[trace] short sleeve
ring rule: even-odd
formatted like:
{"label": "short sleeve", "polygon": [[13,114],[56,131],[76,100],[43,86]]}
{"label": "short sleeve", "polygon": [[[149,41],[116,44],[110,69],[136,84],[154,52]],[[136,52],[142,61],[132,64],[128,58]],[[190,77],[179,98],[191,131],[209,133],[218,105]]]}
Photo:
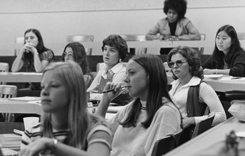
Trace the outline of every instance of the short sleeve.
{"label": "short sleeve", "polygon": [[40,58],[41,62],[43,60],[49,61],[47,62],[52,62],[54,60],[54,56],[53,52],[49,50],[50,51],[46,51],[40,54]]}
{"label": "short sleeve", "polygon": [[89,133],[87,138],[88,144],[89,147],[92,143],[102,143],[106,144],[109,148],[111,148],[112,138],[111,132],[109,128],[105,125],[102,124],[95,126]]}

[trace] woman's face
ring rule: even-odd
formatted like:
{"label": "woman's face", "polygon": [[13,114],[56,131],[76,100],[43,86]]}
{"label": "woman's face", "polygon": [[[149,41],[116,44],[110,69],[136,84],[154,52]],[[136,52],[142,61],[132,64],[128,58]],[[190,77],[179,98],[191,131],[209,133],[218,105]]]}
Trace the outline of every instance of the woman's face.
{"label": "woman's face", "polygon": [[48,71],[44,73],[41,83],[42,88],[41,93],[41,102],[43,111],[46,112],[52,113],[59,112],[67,112],[68,108],[69,99],[68,95],[69,95],[68,91],[64,84],[57,75],[54,71]]}
{"label": "woman's face", "polygon": [[112,68],[114,66],[119,62],[119,52],[116,48],[108,46],[109,45],[105,45],[104,47],[103,54],[103,60],[106,65],[107,63],[107,66]]}
{"label": "woman's face", "polygon": [[169,9],[167,13],[167,18],[169,23],[173,23],[177,21],[178,17],[178,13],[174,10],[173,9]]}
{"label": "woman's face", "polygon": [[173,55],[172,54],[171,61],[168,63],[173,65],[172,66],[171,69],[173,73],[176,77],[181,79],[185,78],[185,77],[190,75],[189,67],[190,69],[190,67],[185,57],[184,58],[181,54],[177,53]]}
{"label": "woman's face", "polygon": [[25,43],[29,43],[33,45],[35,48],[37,46],[39,42],[37,37],[35,33],[31,32],[29,32],[25,34]]}
{"label": "woman's face", "polygon": [[148,75],[143,67],[134,61],[132,60],[130,60],[127,64],[127,72],[125,82],[127,83],[128,89],[130,96],[135,97],[139,97],[140,99],[145,101],[147,99],[149,84],[149,80]]}
{"label": "woman's face", "polygon": [[67,47],[63,53],[62,56],[65,62],[70,61],[74,61],[74,56],[73,51],[71,47]]}
{"label": "woman's face", "polygon": [[224,52],[226,55],[227,51],[228,53],[232,44],[232,40],[230,36],[224,31],[221,31],[217,34],[216,39],[216,45],[219,50]]}

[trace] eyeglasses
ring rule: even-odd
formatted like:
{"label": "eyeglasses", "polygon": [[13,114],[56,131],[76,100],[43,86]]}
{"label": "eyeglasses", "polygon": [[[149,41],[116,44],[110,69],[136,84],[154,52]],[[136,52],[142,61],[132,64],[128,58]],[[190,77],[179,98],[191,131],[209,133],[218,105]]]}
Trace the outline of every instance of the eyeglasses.
{"label": "eyeglasses", "polygon": [[73,52],[71,51],[67,52],[63,52],[62,57],[65,58],[66,56],[71,57],[69,56],[74,57],[73,54]]}
{"label": "eyeglasses", "polygon": [[173,61],[168,62],[168,66],[171,68],[175,67],[174,66],[175,63],[177,67],[183,66],[181,65],[187,61],[178,60],[174,62],[171,62]]}

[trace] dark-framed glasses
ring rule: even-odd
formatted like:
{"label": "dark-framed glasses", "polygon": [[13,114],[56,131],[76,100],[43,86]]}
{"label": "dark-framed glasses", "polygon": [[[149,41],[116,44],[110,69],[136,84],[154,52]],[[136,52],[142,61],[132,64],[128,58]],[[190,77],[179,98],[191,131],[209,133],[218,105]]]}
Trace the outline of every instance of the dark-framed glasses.
{"label": "dark-framed glasses", "polygon": [[62,56],[63,58],[64,60],[66,56],[69,57],[74,57],[73,52],[71,51],[67,52],[63,52]]}
{"label": "dark-framed glasses", "polygon": [[175,67],[174,66],[175,63],[177,67],[180,67],[183,63],[187,62],[182,60],[178,60],[174,62],[172,61],[168,62],[168,66],[171,68]]}

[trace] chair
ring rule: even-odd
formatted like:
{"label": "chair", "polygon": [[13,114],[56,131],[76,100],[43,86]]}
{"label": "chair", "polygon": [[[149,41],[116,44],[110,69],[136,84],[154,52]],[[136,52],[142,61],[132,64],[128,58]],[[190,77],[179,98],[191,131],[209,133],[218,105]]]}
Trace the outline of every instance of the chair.
{"label": "chair", "polygon": [[169,135],[166,137],[155,142],[152,153],[152,156],[160,156],[165,154],[178,146],[178,144],[180,137],[182,133],[182,130],[173,135]]}
{"label": "chair", "polygon": [[[15,44],[22,45],[24,44],[24,39],[25,41],[24,37],[15,37]],[[16,56],[19,49],[15,49],[14,54]]]}
{"label": "chair", "polygon": [[[13,85],[0,85],[0,98],[9,98],[16,97],[17,91],[17,87]],[[4,114],[5,121],[6,121],[10,122],[12,119],[12,114],[10,113],[4,113],[3,116]]]}
{"label": "chair", "polygon": [[[146,41],[146,37],[145,35],[133,34],[122,34],[124,35],[120,35],[124,40],[129,41],[138,41],[143,42],[141,41]],[[130,49],[129,53],[134,55],[135,54],[146,54],[147,52],[147,48],[130,48],[129,51]]]}
{"label": "chair", "polygon": [[[0,72],[8,72],[9,70],[9,64],[7,63],[0,62]],[[1,85],[7,84],[4,82],[0,82],[0,86]]]}
{"label": "chair", "polygon": [[[94,36],[92,35],[69,35],[69,37],[68,35],[66,39],[67,41],[68,42],[93,42],[94,40]],[[87,55],[92,55],[92,48],[85,48]]]}
{"label": "chair", "polygon": [[239,32],[241,33],[237,33],[239,41],[240,40],[245,40],[245,32]]}
{"label": "chair", "polygon": [[212,127],[213,120],[215,116],[214,114],[210,116],[207,118],[208,119],[202,121],[197,124],[196,125],[194,131],[192,135],[192,139],[193,138],[204,132]]}
{"label": "chair", "polygon": [[[198,48],[199,56],[202,55],[203,55],[204,51],[204,47],[200,47]],[[200,42],[201,41],[204,41],[206,39],[206,35],[204,34],[200,34],[201,38]]]}

